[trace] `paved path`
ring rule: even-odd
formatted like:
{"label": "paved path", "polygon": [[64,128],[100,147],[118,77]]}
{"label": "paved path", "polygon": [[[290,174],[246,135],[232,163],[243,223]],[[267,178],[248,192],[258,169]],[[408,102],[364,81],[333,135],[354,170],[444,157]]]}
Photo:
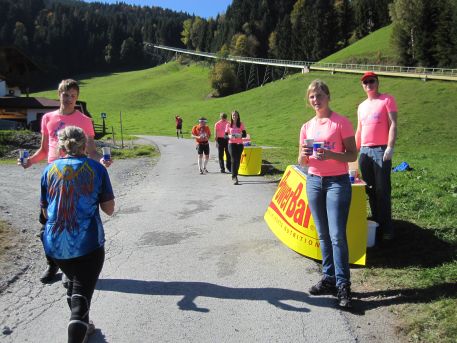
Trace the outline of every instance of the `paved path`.
{"label": "paved path", "polygon": [[[305,290],[319,279],[318,265],[292,251],[279,242],[264,222],[263,216],[277,185],[261,177],[240,177],[240,185],[234,187],[229,174],[221,174],[215,159],[215,147],[211,146],[212,158],[208,167],[210,174],[199,175],[196,163],[196,152],[192,141],[167,137],[142,137],[160,148],[161,156],[156,165],[148,169],[146,177],[140,183],[129,185],[129,191],[117,197],[117,213],[111,218],[105,218],[107,258],[93,298],[91,316],[98,328],[89,342],[336,342],[359,342],[356,329],[351,328],[346,314],[335,308],[335,300],[330,297],[310,297]],[[66,342],[66,327],[69,314],[61,282],[50,285],[40,285],[36,278],[25,275],[0,296],[3,325],[9,325],[13,332],[9,335],[0,335],[0,342]],[[120,187],[121,180],[117,180],[112,187]]]}

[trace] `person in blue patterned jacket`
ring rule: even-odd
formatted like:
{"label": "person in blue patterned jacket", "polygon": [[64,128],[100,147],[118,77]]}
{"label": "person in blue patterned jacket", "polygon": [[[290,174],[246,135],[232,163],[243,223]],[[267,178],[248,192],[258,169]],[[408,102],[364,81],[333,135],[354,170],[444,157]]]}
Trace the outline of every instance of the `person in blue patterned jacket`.
{"label": "person in blue patterned jacket", "polygon": [[89,312],[91,300],[98,278],[104,263],[105,253],[104,246],[105,242],[104,231],[99,209],[109,215],[114,213],[114,196],[108,173],[105,167],[99,162],[89,158],[85,155],[87,138],[83,130],[75,126],[68,126],[58,132],[58,146],[65,155],[47,166],[43,172],[41,180],[41,196],[40,203],[43,214],[47,219],[43,236],[43,243],[46,254],[51,257],[58,266],[70,279],[67,291],[67,299],[71,312],[70,320],[68,326],[68,342],[83,342],[94,330],[94,325],[89,319]]}

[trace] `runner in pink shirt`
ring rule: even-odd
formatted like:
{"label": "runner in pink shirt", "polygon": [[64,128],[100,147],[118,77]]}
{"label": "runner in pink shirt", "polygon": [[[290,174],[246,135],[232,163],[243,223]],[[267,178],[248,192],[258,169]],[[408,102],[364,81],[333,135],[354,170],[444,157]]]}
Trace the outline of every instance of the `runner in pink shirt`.
{"label": "runner in pink shirt", "polygon": [[225,173],[224,162],[224,151],[226,156],[226,167],[229,172],[231,172],[231,158],[230,153],[228,149],[228,137],[226,134],[226,127],[228,123],[227,120],[227,114],[223,112],[220,115],[220,120],[215,123],[214,128],[215,136],[215,140],[218,151],[218,156],[220,168],[221,173]]}
{"label": "runner in pink shirt", "polygon": [[371,211],[371,218],[379,224],[377,232],[384,241],[391,241],[394,237],[394,228],[392,224],[391,203],[391,182],[390,177],[392,166],[392,160],[397,134],[397,106],[394,97],[388,94],[381,94],[378,89],[379,85],[378,76],[373,72],[366,72],[361,79],[361,85],[368,97],[358,106],[358,124],[356,134],[356,141],[357,147],[360,151],[359,164],[362,176],[367,185],[366,190],[369,200]]}
{"label": "runner in pink shirt", "polygon": [[[330,94],[328,86],[322,80],[315,80],[308,86],[307,97],[309,103],[315,112],[315,116],[302,126],[300,134],[298,163],[302,166],[308,165],[308,174],[306,180],[306,189],[308,202],[316,227],[319,238],[322,257],[322,279],[308,290],[313,295],[330,294],[337,294],[339,306],[345,308],[351,307],[349,255],[346,233],[346,228],[352,192],[351,184],[349,179],[347,163],[356,160],[357,152],[353,128],[348,119],[332,111],[329,106]],[[313,149],[304,144],[304,139],[312,139],[316,142],[322,142],[324,146],[316,150],[316,155],[312,155]]]}
{"label": "runner in pink shirt", "polygon": [[229,138],[229,150],[231,157],[231,164],[232,180],[236,186],[239,184],[238,177],[238,171],[241,161],[241,157],[244,147],[242,138],[246,136],[246,132],[244,124],[241,121],[240,116],[237,110],[232,111],[231,122],[226,124],[226,133]]}
{"label": "runner in pink shirt", "polygon": [[[39,149],[29,158],[27,162],[22,164],[18,160],[19,165],[26,169],[46,158],[49,164],[62,156],[58,148],[58,131],[68,126],[76,126],[82,128],[87,137],[87,142],[86,147],[87,155],[92,159],[99,161],[106,167],[111,166],[112,160],[106,161],[97,152],[94,140],[94,131],[91,119],[76,109],[75,108],[79,95],[79,86],[76,80],[71,79],[61,80],[61,82],[58,87],[58,94],[60,102],[60,106],[59,110],[47,113],[43,117],[41,123],[41,144]],[[53,281],[59,269],[53,260],[48,256],[46,256],[47,262],[47,268],[41,276],[40,281],[44,283],[48,283]],[[46,221],[40,210],[40,223],[44,225]],[[42,226],[41,237],[45,226]]]}
{"label": "runner in pink shirt", "polygon": [[[47,157],[48,163],[50,163],[63,156],[62,155],[58,148],[58,138],[57,134],[59,130],[68,126],[76,126],[81,128],[85,132],[86,136],[92,138],[92,142],[95,135],[92,120],[81,112],[75,109],[70,115],[62,113],[60,109],[53,112],[46,113],[42,118],[41,127],[41,132],[42,136],[46,137],[48,141],[48,152]],[[36,159],[32,155],[33,161],[30,163],[35,163]]]}

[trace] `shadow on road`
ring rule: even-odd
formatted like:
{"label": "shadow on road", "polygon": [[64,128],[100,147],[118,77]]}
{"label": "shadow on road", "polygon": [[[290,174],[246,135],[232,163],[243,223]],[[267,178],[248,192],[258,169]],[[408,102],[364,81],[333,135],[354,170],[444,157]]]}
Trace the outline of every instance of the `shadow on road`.
{"label": "shadow on road", "polygon": [[200,282],[171,282],[149,281],[121,279],[100,279],[97,284],[96,290],[138,294],[157,295],[184,296],[177,304],[181,310],[185,310],[201,312],[209,312],[209,309],[198,307],[194,301],[198,297],[205,297],[223,299],[237,299],[242,300],[265,301],[278,308],[286,311],[309,312],[308,308],[300,306],[295,306],[285,303],[291,301],[306,304],[311,304],[322,307],[334,307],[334,299],[317,297],[313,298],[309,297],[306,293],[292,290],[277,288],[236,288],[221,286],[215,284]]}
{"label": "shadow on road", "polygon": [[97,328],[96,327],[94,334],[90,336],[88,342],[93,343],[108,343],[105,336],[101,330]]}

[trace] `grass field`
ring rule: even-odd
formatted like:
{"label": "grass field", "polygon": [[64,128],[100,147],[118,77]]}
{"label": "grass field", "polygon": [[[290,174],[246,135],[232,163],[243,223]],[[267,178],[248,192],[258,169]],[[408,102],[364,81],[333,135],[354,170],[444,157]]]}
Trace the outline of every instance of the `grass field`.
{"label": "grass field", "polygon": [[343,49],[329,56],[320,62],[333,63],[345,63],[368,64],[387,64],[389,65],[396,64],[397,56],[391,42],[392,25],[389,25],[374,32],[368,36],[359,40],[352,44],[351,44],[349,48]]}
{"label": "grass field", "polygon": [[[393,161],[394,165],[406,160],[414,171],[392,174],[393,196],[393,213],[399,235],[394,245],[368,252],[368,267],[354,274],[354,288],[361,287],[378,291],[380,296],[399,295],[386,304],[394,305],[401,325],[411,341],[424,342],[456,342],[457,302],[457,162],[455,130],[457,126],[457,96],[457,83],[382,77],[380,81],[380,89],[395,96],[399,107],[399,133]],[[238,110],[255,144],[278,147],[280,149],[265,149],[263,158],[275,166],[277,173],[281,173],[287,165],[295,163],[298,146],[298,136],[301,125],[313,116],[311,109],[307,107],[304,98],[306,87],[315,78],[323,79],[330,87],[332,109],[348,117],[356,127],[356,106],[365,98],[357,75],[333,74],[318,72],[303,75],[297,74],[252,90],[220,99],[207,98],[210,91],[208,79],[209,69],[203,64],[183,66],[173,62],[151,69],[82,79],[81,100],[87,101],[89,109],[97,123],[101,123],[100,112],[108,113],[107,123],[119,133],[119,112],[122,112],[124,134],[175,135],[174,114],[180,114],[184,120],[184,130],[187,135],[200,116],[206,116],[212,126],[221,111]],[[55,90],[34,94],[55,98]],[[355,48],[362,54],[370,50],[367,44]],[[379,34],[385,44],[387,33],[382,30]],[[386,51],[379,42],[370,44]],[[328,59],[339,62],[344,56]]]}

